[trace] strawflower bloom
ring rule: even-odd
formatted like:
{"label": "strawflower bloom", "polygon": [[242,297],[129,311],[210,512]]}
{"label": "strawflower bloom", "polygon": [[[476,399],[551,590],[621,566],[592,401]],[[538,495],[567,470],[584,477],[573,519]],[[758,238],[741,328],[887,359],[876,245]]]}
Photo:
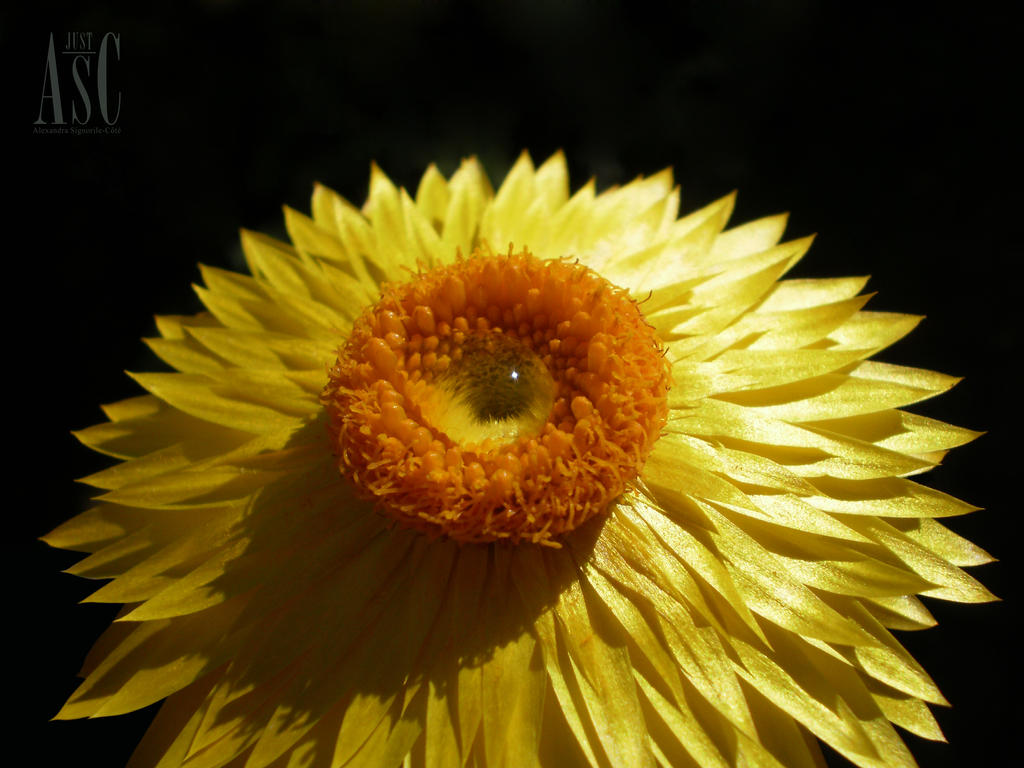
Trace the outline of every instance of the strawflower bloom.
{"label": "strawflower bloom", "polygon": [[561,153],[536,168],[524,153],[495,194],[477,161],[468,160],[447,180],[431,165],[412,198],[374,166],[362,210],[318,185],[310,217],[285,209],[291,245],[249,231],[241,234],[251,276],[204,267],[200,315],[158,317],[160,337],[146,341],[176,372],[132,374],[147,393],[103,408],[109,421],[76,433],[84,444],[123,461],[83,480],[102,491],[91,508],[45,537],[53,546],[89,552],[70,572],[107,581],[89,600],[126,604],[84,663],[82,683],[57,717],[113,716],[167,699],[132,759],[131,766],[290,768],[298,766],[821,766],[819,739],[864,768],[915,764],[892,724],[926,738],[943,739],[928,705],[946,703],[935,684],[889,632],[934,625],[918,595],[970,603],[993,597],[960,568],[992,559],[938,521],[974,508],[910,479],[977,435],[901,409],[952,387],[951,376],[868,360],[914,328],[917,316],[865,311],[864,279],[782,279],[810,246],[810,237],[779,243],[787,219],[777,215],[728,229],[732,195],[679,219],[679,194],[669,170],[596,195],[592,181],[572,195]]}

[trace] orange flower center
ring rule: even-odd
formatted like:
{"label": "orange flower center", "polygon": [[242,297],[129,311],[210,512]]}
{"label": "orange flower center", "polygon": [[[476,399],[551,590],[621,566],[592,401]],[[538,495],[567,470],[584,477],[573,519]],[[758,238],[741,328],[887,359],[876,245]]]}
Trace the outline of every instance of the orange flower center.
{"label": "orange flower center", "polygon": [[658,338],[628,294],[581,265],[562,260],[540,261],[527,252],[499,255],[477,249],[471,257],[421,274],[408,283],[384,285],[381,300],[361,315],[340,352],[322,396],[342,471],[364,495],[403,525],[466,542],[527,541],[558,546],[555,538],[598,514],[636,478],[666,419],[670,371]]}

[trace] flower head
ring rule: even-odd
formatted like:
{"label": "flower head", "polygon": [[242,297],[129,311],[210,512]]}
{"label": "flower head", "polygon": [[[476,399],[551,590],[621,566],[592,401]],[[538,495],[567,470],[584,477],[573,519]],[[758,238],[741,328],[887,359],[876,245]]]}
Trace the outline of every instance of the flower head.
{"label": "flower head", "polygon": [[868,360],[911,330],[919,317],[864,311],[863,279],[784,280],[811,240],[780,241],[786,218],[777,216],[726,229],[732,196],[678,219],[679,198],[668,171],[596,195],[592,182],[572,195],[560,153],[537,168],[524,153],[495,194],[475,160],[467,161],[448,179],[429,167],[413,199],[375,167],[363,210],[317,186],[311,219],[286,208],[290,245],[248,231],[241,235],[251,277],[204,267],[203,314],[158,319],[160,337],[147,342],[177,372],[134,375],[147,394],[105,407],[109,421],[76,433],[85,444],[123,461],[84,480],[103,491],[93,507],[45,537],[49,544],[90,553],[71,572],[109,581],[89,599],[127,604],[85,662],[83,682],[58,717],[113,716],[168,698],[132,761],[136,766],[433,766],[821,764],[816,736],[862,767],[914,764],[892,723],[926,738],[943,738],[927,706],[946,703],[933,682],[889,633],[935,624],[916,595],[973,603],[992,596],[960,568],[991,559],[937,521],[974,508],[909,479],[977,435],[900,409],[952,387],[950,376]]}

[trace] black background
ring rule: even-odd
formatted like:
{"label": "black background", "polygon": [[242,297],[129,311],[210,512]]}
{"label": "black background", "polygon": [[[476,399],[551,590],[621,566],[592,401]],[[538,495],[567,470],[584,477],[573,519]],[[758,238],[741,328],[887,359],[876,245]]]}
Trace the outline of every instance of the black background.
{"label": "black background", "polygon": [[[11,734],[32,748],[37,765],[124,765],[151,713],[91,721],[47,723],[73,688],[83,654],[113,615],[112,606],[75,605],[97,586],[59,573],[77,556],[50,550],[34,539],[85,507],[89,493],[69,480],[106,466],[67,433],[100,420],[98,405],[138,393],[122,372],[159,366],[137,339],[154,333],[152,314],[198,311],[189,283],[198,280],[197,262],[239,268],[238,226],[282,234],[281,203],[307,211],[312,182],[321,180],[360,205],[372,159],[411,190],[430,160],[449,174],[463,156],[478,154],[496,185],[522,148],[540,162],[559,147],[566,151],[575,189],[593,175],[601,188],[673,165],[687,211],[739,188],[736,222],[789,209],[790,235],[821,234],[795,276],[872,275],[870,308],[929,315],[920,328],[880,358],[968,377],[955,391],[915,410],[991,434],[951,455],[926,481],[988,509],[951,524],[1003,561],[974,571],[1005,602],[974,607],[928,602],[941,626],[901,637],[955,706],[936,713],[951,745],[906,738],[922,766],[1003,765],[1020,753],[1020,675],[1015,572],[1021,546],[1017,503],[1020,324],[1018,157],[1020,69],[1014,48],[1021,26],[995,3],[953,9],[928,3],[883,4],[798,2],[638,3],[293,2],[280,4],[183,0],[175,3],[21,3],[0,12],[5,88],[3,123],[9,202],[5,207],[7,444],[13,448],[8,497],[16,559],[8,561],[7,664],[16,674],[7,702],[24,711],[26,724]],[[59,49],[68,31],[118,32],[122,52],[110,75],[123,97],[116,135],[35,135],[49,34]]]}

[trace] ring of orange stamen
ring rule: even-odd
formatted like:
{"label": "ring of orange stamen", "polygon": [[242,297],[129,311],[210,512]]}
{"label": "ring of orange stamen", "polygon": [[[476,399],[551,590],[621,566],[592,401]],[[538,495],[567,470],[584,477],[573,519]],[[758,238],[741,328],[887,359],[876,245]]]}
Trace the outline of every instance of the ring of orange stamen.
{"label": "ring of orange stamen", "polygon": [[[657,336],[629,295],[584,266],[564,260],[544,261],[510,250],[506,256],[478,250],[470,257],[423,273],[407,283],[384,285],[381,299],[361,315],[332,368],[322,397],[341,470],[363,494],[404,526],[466,542],[527,541],[556,545],[555,538],[603,511],[637,476],[666,419],[670,370]],[[550,412],[540,427],[503,442],[459,443],[428,418],[426,403],[471,347],[490,335],[512,340],[546,366],[553,384]]]}

